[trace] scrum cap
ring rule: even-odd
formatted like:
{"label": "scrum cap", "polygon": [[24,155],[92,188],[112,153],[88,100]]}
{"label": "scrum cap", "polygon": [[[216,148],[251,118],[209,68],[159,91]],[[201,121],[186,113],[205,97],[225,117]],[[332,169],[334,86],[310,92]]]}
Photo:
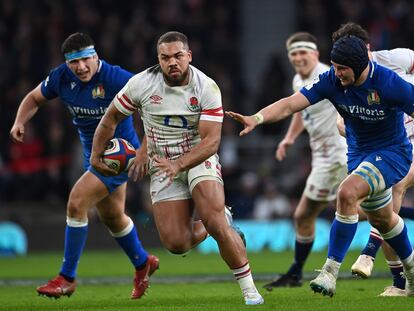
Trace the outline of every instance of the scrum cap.
{"label": "scrum cap", "polygon": [[355,36],[351,35],[340,38],[337,42],[335,42],[331,51],[331,60],[337,64],[344,65],[350,67],[353,71],[355,75],[355,81],[359,78],[361,74],[368,64],[369,59],[366,45],[363,40],[360,39]]}

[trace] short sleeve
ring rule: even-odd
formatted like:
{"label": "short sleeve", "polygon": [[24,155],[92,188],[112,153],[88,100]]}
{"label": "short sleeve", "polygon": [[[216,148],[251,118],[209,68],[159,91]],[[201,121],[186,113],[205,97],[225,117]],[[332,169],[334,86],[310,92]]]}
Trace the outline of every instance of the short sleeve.
{"label": "short sleeve", "polygon": [[200,121],[204,120],[208,121],[219,122],[223,122],[224,113],[223,112],[221,92],[217,84],[213,80],[209,79],[203,91],[200,99],[201,111]]}
{"label": "short sleeve", "polygon": [[319,102],[322,100],[330,97],[335,87],[335,78],[332,67],[331,70],[321,74],[310,84],[300,89],[300,93],[301,93],[307,98],[311,105]]}
{"label": "short sleeve", "polygon": [[113,101],[115,107],[122,113],[127,116],[131,115],[136,111],[138,107],[135,100],[132,100],[131,91],[132,85],[134,80],[132,79],[128,81],[128,82],[118,93],[115,97]]}
{"label": "short sleeve", "polygon": [[49,100],[55,98],[59,96],[58,92],[60,75],[59,76],[58,70],[54,69],[56,70],[52,70],[46,78],[46,79],[42,81],[41,86],[41,91],[43,96]]}
{"label": "short sleeve", "polygon": [[389,87],[386,88],[386,96],[392,100],[392,102],[397,103],[397,106],[408,115],[412,115],[414,112],[414,85],[407,82],[396,74],[393,74],[389,80]]}

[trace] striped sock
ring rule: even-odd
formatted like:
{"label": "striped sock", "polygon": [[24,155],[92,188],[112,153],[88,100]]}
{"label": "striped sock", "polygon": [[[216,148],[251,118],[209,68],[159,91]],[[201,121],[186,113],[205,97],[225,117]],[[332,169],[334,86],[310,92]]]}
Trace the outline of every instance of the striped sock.
{"label": "striped sock", "polygon": [[381,246],[383,239],[381,235],[377,229],[373,228],[371,228],[370,235],[367,243],[365,247],[362,251],[361,254],[367,255],[375,259],[378,251]]}
{"label": "striped sock", "polygon": [[250,290],[256,290],[256,289],[251,272],[249,264],[249,262],[238,268],[232,269],[232,271],[240,287],[243,292]]}

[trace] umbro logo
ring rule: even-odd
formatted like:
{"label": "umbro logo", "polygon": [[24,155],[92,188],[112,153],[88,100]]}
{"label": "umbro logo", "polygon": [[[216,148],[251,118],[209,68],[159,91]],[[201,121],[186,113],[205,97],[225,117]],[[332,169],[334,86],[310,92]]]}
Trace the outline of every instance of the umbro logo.
{"label": "umbro logo", "polygon": [[381,161],[382,160],[381,156],[376,156],[375,160],[377,161]]}
{"label": "umbro logo", "polygon": [[76,82],[71,82],[70,86],[71,88],[72,91],[76,85]]}
{"label": "umbro logo", "polygon": [[150,101],[151,99],[150,103],[153,104],[161,104],[161,102],[163,98],[157,95],[154,95],[150,96]]}

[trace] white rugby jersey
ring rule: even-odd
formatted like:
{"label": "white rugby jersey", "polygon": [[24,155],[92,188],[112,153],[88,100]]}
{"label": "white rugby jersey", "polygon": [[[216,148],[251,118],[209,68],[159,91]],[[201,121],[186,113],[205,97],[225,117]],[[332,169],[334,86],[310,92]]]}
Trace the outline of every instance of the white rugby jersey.
{"label": "white rugby jersey", "polygon": [[[385,67],[392,70],[398,74],[402,78],[408,82],[414,84],[414,51],[406,48],[396,48],[398,49],[375,51],[372,52],[372,60]],[[414,138],[414,122],[412,117],[404,114],[404,121],[407,135],[412,143]]]}
{"label": "white rugby jersey", "polygon": [[[301,111],[302,120],[305,127],[309,134],[310,140],[310,145],[312,152],[312,166],[325,167],[330,166],[334,163],[347,163],[346,155],[347,151],[346,139],[340,135],[336,125],[337,113],[336,109],[330,101],[326,99],[314,105],[312,105]],[[296,74],[293,79],[293,89],[295,93],[303,87],[312,83],[321,74],[329,70],[328,66],[319,62],[307,79],[302,79],[300,75]]]}
{"label": "white rugby jersey", "polygon": [[170,159],[174,159],[191,150],[201,140],[198,129],[199,121],[223,122],[223,110],[220,89],[214,81],[196,68],[190,65],[190,80],[187,85],[170,87],[165,83],[160,66],[156,65],[132,77],[114,99],[114,106],[125,115],[131,115],[135,110],[139,110],[147,138],[148,152],[150,157],[156,155]]}

